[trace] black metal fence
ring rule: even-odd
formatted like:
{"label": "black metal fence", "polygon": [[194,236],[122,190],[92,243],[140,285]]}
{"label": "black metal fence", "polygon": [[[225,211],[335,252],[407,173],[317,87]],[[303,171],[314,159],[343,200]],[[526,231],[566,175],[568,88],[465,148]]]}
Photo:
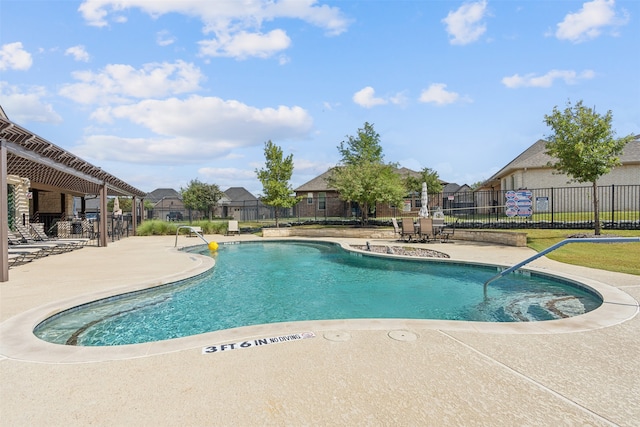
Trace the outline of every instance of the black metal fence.
{"label": "black metal fence", "polygon": [[[484,191],[430,194],[428,198],[428,206],[431,214],[443,215],[447,224],[455,222],[462,228],[564,228],[587,229],[594,228],[593,190],[591,186],[527,189],[504,191]],[[601,227],[611,229],[640,229],[640,185],[611,185],[597,187]],[[320,199],[304,199],[291,209],[279,209],[278,216],[281,221],[292,223],[357,223],[361,216],[361,210],[357,204],[347,202],[335,196],[327,195]],[[379,204],[368,213],[369,221],[376,223],[390,223],[391,217],[417,217],[422,203],[419,193],[406,198],[402,207],[385,204]],[[232,216],[241,221],[273,222],[276,210],[257,201],[248,201],[243,203],[237,203]]]}
{"label": "black metal fence", "polygon": [[[36,213],[32,218],[24,214],[20,219],[22,225],[30,224],[31,227],[40,227],[44,233],[51,237],[58,238],[84,238],[89,239],[88,246],[99,246],[100,242],[100,222],[105,220],[107,228],[107,240],[112,242],[133,235],[133,225],[132,216],[127,214],[117,216],[109,213],[104,220],[100,215],[93,219],[66,217],[65,215]],[[14,229],[11,225],[9,229]]]}
{"label": "black metal fence", "polygon": [[[593,188],[589,186],[573,187],[529,189],[506,191],[481,191],[463,194],[443,194],[441,206],[445,215],[457,218],[472,227],[539,228],[594,228],[594,209]],[[597,194],[600,224],[605,228],[640,229],[640,185],[611,185],[597,187]]]}

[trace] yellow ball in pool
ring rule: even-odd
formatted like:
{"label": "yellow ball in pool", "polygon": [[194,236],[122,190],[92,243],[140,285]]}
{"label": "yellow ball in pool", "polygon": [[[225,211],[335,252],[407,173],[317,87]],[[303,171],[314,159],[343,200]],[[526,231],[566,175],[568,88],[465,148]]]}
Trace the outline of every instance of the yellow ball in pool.
{"label": "yellow ball in pool", "polygon": [[208,243],[208,246],[209,250],[214,251],[215,251],[218,249],[218,245],[217,242],[213,241],[212,241]]}

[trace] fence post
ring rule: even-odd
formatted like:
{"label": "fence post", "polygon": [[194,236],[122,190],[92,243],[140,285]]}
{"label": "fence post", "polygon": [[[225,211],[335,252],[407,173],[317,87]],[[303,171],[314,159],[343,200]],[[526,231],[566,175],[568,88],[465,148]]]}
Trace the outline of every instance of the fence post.
{"label": "fence post", "polygon": [[611,229],[615,223],[615,184],[612,184],[611,187]]}
{"label": "fence post", "polygon": [[554,223],[554,213],[555,209],[554,204],[554,194],[555,192],[553,186],[551,189],[551,224],[553,227]]}

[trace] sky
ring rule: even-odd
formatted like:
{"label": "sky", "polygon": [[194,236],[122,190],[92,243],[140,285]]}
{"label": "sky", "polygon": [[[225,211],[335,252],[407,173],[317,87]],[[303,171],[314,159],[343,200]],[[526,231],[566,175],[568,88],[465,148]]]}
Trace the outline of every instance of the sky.
{"label": "sky", "polygon": [[257,196],[264,194],[255,170],[264,167],[264,145],[270,140],[294,159],[293,189],[340,163],[339,145],[370,122],[379,134],[385,160],[417,171],[430,167],[445,182],[470,185],[487,179],[535,142],[553,133],[544,123],[544,116],[581,100],[602,115],[611,110],[617,137],[640,133],[640,0],[603,0],[581,1],[493,0],[467,1],[445,0],[84,0],[1,0],[0,5],[0,105],[11,120],[147,193],[158,188],[185,189],[193,179],[225,189],[242,186]]}

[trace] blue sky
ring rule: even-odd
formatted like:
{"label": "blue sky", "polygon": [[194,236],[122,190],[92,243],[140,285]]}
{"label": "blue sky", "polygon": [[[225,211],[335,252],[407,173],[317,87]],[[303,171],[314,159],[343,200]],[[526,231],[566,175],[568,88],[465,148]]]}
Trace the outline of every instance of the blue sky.
{"label": "blue sky", "polygon": [[195,179],[227,188],[240,185],[258,196],[263,191],[254,171],[264,165],[264,141],[271,140],[294,158],[293,187],[303,184],[339,162],[338,145],[369,121],[380,135],[385,160],[416,170],[432,168],[444,181],[469,184],[486,179],[536,141],[552,132],[542,121],[555,107],[582,100],[602,114],[611,109],[617,136],[640,133],[640,2],[636,0],[548,1],[455,1],[173,0],[104,0],[64,1],[2,0],[0,7],[0,103],[10,119],[146,192],[165,187],[179,189]]}

